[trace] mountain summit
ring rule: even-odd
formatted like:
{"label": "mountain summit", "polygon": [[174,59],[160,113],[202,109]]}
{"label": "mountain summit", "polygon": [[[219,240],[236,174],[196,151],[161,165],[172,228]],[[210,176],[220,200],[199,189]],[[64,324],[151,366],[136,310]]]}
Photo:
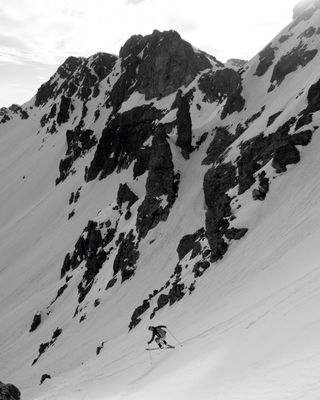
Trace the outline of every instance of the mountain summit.
{"label": "mountain summit", "polygon": [[[319,392],[319,317],[318,312],[320,278],[318,264],[320,178],[318,172],[320,109],[320,77],[318,72],[320,40],[320,7],[318,1],[300,3],[295,9],[293,21],[249,61],[233,59],[226,64],[187,43],[176,31],[154,32],[148,36],[134,35],[123,45],[118,56],[100,52],[88,58],[69,57],[27,104],[0,109],[1,164],[0,255],[0,327],[1,381],[14,383],[21,391],[23,399],[127,398],[143,400],[148,398],[221,399],[315,399]],[[149,325],[166,325],[176,348],[166,352],[145,352]]]}

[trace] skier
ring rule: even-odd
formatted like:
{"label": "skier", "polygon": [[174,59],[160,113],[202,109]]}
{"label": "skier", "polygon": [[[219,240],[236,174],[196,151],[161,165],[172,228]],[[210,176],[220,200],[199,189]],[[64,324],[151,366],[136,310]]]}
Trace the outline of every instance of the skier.
{"label": "skier", "polygon": [[162,348],[162,344],[166,345],[169,348],[174,348],[174,346],[169,345],[166,341],[166,335],[167,333],[165,329],[167,329],[167,327],[163,325],[159,325],[161,326],[152,327],[154,326],[149,326],[148,330],[152,331],[152,337],[148,343],[149,345],[154,340],[158,345],[160,349]]}

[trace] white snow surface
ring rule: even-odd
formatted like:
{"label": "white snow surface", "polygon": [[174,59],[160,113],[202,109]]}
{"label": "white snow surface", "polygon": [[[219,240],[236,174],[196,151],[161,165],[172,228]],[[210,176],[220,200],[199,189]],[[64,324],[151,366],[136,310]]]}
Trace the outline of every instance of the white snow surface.
{"label": "white snow surface", "polygon": [[[0,127],[0,381],[14,383],[22,390],[22,400],[91,400],[114,399],[145,400],[150,399],[189,400],[316,400],[320,398],[320,272],[319,263],[320,219],[319,128],[315,130],[311,144],[301,149],[301,163],[290,167],[283,175],[276,175],[269,164],[264,167],[272,184],[264,202],[253,201],[250,190],[237,198],[241,207],[236,213],[236,224],[250,228],[245,237],[237,242],[233,242],[223,260],[211,266],[197,282],[195,291],[174,305],[161,309],[151,321],[148,317],[154,303],[136,328],[128,333],[128,326],[133,311],[152,291],[165,283],[178,261],[176,249],[182,236],[194,232],[204,224],[205,216],[203,177],[209,167],[201,165],[215,127],[225,125],[231,130],[265,106],[262,115],[254,121],[229,151],[227,160],[234,161],[238,154],[239,141],[251,138],[261,131],[270,133],[305,107],[308,88],[319,79],[318,68],[320,58],[319,53],[306,67],[288,75],[279,87],[268,93],[272,68],[261,78],[253,76],[259,58],[252,59],[244,76],[244,93],[247,108],[220,121],[222,105],[205,103],[195,80],[190,86],[196,89],[191,107],[194,141],[206,131],[211,132],[207,140],[184,161],[171,136],[170,142],[175,168],[181,172],[179,195],[167,220],[151,230],[141,243],[138,265],[134,278],[105,292],[105,287],[111,276],[115,251],[97,276],[94,286],[84,301],[82,313],[73,318],[77,302],[77,286],[81,278],[81,267],[74,271],[67,292],[48,308],[64,281],[59,281],[61,268],[65,254],[71,251],[88,220],[104,221],[108,218],[115,224],[114,206],[119,183],[128,182],[140,199],[131,209],[133,217],[127,221],[121,216],[117,232],[126,232],[135,227],[135,216],[144,196],[146,175],[132,180],[132,167],[103,180],[83,183],[84,168],[93,157],[93,151],[76,161],[76,173],[56,187],[54,183],[58,173],[58,161],[66,155],[65,132],[73,126],[72,119],[54,135],[47,135],[38,123],[43,110],[31,112],[30,118],[22,122],[18,117]],[[168,342],[176,346],[175,350],[145,351],[150,334],[147,328],[151,325],[165,324],[169,329]],[[100,132],[109,112],[93,123],[94,111],[104,99],[102,93],[88,105],[87,126]],[[40,344],[49,341],[58,326],[63,332],[32,367]],[[121,112],[146,103],[143,95],[135,92],[122,106]],[[33,315],[41,310],[43,321],[35,332],[29,333]],[[295,44],[293,37],[277,51],[275,62]],[[81,196],[76,206],[68,204],[71,191],[76,191],[81,185]],[[173,95],[154,103],[160,109],[169,108],[174,99]],[[268,117],[280,110],[284,111],[270,127],[266,128]],[[309,25],[309,21],[298,24],[292,31],[296,37]],[[168,111],[165,121],[174,121],[175,111]],[[39,385],[41,376],[47,372],[52,378]],[[73,115],[81,115],[81,104],[75,104]],[[320,25],[318,11],[311,22],[316,26]],[[319,126],[320,118],[317,114],[311,126]],[[95,351],[103,341],[104,345],[98,356]],[[68,215],[73,208],[76,214],[68,221]],[[101,302],[96,308],[93,303],[98,297]],[[309,48],[320,48],[319,41]],[[85,312],[86,320],[78,322]]]}

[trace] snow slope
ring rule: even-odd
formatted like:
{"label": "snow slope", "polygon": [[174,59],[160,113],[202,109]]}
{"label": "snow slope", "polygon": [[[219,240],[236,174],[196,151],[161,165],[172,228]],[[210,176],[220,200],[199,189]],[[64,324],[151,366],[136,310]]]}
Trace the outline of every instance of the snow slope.
{"label": "snow slope", "polygon": [[[170,149],[175,173],[180,173],[179,191],[167,217],[152,227],[142,239],[134,239],[140,253],[133,276],[122,282],[113,268],[121,246],[121,233],[138,235],[137,220],[139,209],[148,195],[148,171],[134,178],[134,167],[131,163],[114,171],[104,179],[84,179],[86,168],[91,164],[105,128],[117,115],[108,102],[116,84],[126,72],[123,58],[112,58],[109,70],[98,79],[92,63],[101,56],[75,61],[77,69],[67,76],[57,73],[50,82],[57,85],[55,94],[36,106],[37,96],[23,106],[30,117],[9,114],[8,120],[0,124],[0,255],[0,380],[10,381],[21,389],[23,399],[168,399],[273,400],[318,399],[320,395],[320,315],[317,308],[320,298],[320,272],[318,266],[320,177],[318,173],[320,140],[318,136],[320,116],[316,106],[313,110],[311,121],[299,127],[295,125],[300,113],[310,105],[310,87],[318,81],[320,10],[316,7],[308,18],[302,13],[271,42],[268,53],[261,53],[244,65],[241,73],[242,95],[246,104],[239,110],[223,114],[230,98],[229,94],[211,102],[200,83],[209,72],[214,76],[225,67],[210,60],[211,67],[199,71],[191,82],[180,88],[182,97],[192,92],[189,110],[192,123],[192,145],[197,148],[186,156],[177,144],[179,136],[178,112],[173,106],[177,93],[149,100],[138,90],[133,91],[122,101],[118,115],[152,103],[162,114],[151,126],[167,124],[167,143]],[[228,240],[228,251],[196,279],[193,269],[197,262],[210,259],[203,254],[209,248],[207,236],[200,240],[201,250],[194,258],[189,251],[179,260],[177,248],[183,236],[195,232],[205,226],[209,206],[206,202],[207,193],[203,183],[206,172],[220,163],[202,164],[219,127],[224,127],[234,136],[220,164],[236,165],[242,154],[242,144],[263,132],[265,137],[278,130],[292,117],[297,118],[289,127],[290,136],[306,128],[312,132],[312,141],[307,146],[297,145],[301,160],[280,173],[271,159],[254,171],[254,184],[240,194],[237,180],[228,190],[232,212],[231,227],[249,229],[241,240]],[[67,252],[71,253],[89,220],[104,224],[109,221],[118,234],[104,247],[109,254],[102,267],[87,285],[90,289],[83,301],[79,302],[78,285],[82,282],[87,267],[84,261],[61,278],[61,269]],[[97,143],[83,152],[75,158],[66,178],[55,184],[59,173],[59,162],[65,158],[70,148],[66,135],[68,130],[75,131],[79,128],[93,131]],[[166,324],[170,330],[169,342],[177,346],[174,350],[145,352],[149,325]],[[184,296],[171,306],[167,304],[150,320],[151,310],[158,305],[159,293],[166,294],[174,285],[174,272],[178,262],[181,267],[180,282],[184,284]],[[48,117],[55,104],[61,105],[71,86],[65,89],[64,85],[73,79],[78,90],[72,94],[67,121],[58,124],[57,116]],[[127,218],[116,197],[120,183],[127,183],[138,199],[130,208],[131,215]],[[306,65],[297,65],[290,59],[285,62],[294,65],[291,72],[282,67],[281,60],[299,46],[312,55]],[[258,176],[263,170],[269,181],[269,190],[264,201],[252,200],[252,190],[259,187]],[[129,331],[129,325],[134,309],[149,298],[150,306],[140,317],[142,321]],[[42,322],[33,333],[29,331],[35,313],[41,313]],[[40,343],[51,343],[37,361]],[[76,204],[70,200],[70,194],[79,191],[80,197]],[[158,198],[163,208],[168,204],[168,197],[164,194]],[[95,93],[79,92],[83,87],[98,88]],[[50,374],[52,378],[39,385],[42,374]],[[153,148],[153,135],[142,146]],[[117,280],[112,288],[104,289],[115,276]],[[164,288],[154,297],[148,297],[155,289]],[[281,111],[271,124],[270,117]],[[67,287],[56,297],[64,283]],[[238,137],[239,126],[244,128]],[[278,75],[273,73],[278,64]]]}

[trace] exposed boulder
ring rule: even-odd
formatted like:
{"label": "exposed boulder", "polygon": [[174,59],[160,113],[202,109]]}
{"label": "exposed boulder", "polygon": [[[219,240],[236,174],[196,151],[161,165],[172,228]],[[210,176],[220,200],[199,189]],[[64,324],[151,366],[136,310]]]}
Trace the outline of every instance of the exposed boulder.
{"label": "exposed boulder", "polygon": [[204,228],[201,228],[193,234],[189,234],[182,237],[177,248],[177,252],[178,254],[179,260],[181,260],[191,251],[192,251],[191,256],[191,260],[193,258],[201,252],[201,244],[200,247],[200,251],[199,248],[199,240],[201,240],[205,235]]}
{"label": "exposed boulder", "polygon": [[41,386],[43,382],[48,379],[51,379],[51,376],[48,374],[43,374],[41,377],[40,384]]}
{"label": "exposed boulder", "polygon": [[20,400],[21,396],[21,392],[20,391],[17,387],[12,384],[5,384],[1,382],[0,383],[0,400]]}
{"label": "exposed boulder", "polygon": [[295,164],[299,162],[300,160],[300,153],[292,142],[288,142],[287,144],[281,146],[276,149],[273,158],[272,165],[278,173],[285,172],[287,169],[287,165],[291,164]]}

